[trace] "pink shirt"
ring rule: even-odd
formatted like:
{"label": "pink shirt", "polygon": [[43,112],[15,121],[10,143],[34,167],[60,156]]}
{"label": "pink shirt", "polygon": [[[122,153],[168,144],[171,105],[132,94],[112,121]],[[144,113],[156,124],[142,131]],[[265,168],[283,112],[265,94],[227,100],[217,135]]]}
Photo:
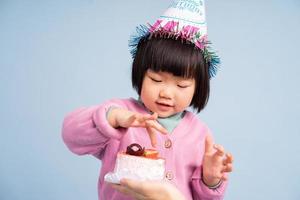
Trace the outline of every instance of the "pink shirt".
{"label": "pink shirt", "polygon": [[[126,200],[131,198],[116,191],[108,184],[104,180],[104,175],[109,172],[113,171],[115,164],[116,156],[119,151],[124,151],[129,144],[134,143],[138,143],[146,148],[152,148],[147,132],[144,128],[120,128],[116,129],[110,126],[106,118],[106,114],[109,108],[113,106],[125,108],[129,110],[141,113],[146,113],[143,107],[135,99],[115,99],[106,102],[100,105],[77,109],[73,112],[67,115],[64,121],[62,131],[63,139],[70,150],[76,154],[81,155],[89,154],[93,155],[102,161],[102,165],[98,185],[98,195],[100,200]],[[209,132],[208,128],[192,112],[186,112],[186,114],[173,131],[167,135],[157,134],[157,149],[161,157],[165,158],[166,164],[166,179],[178,188],[183,193],[187,200],[219,200],[223,198],[227,182],[223,182],[217,189],[211,189],[204,185],[201,179],[202,165],[205,143],[205,137]]]}

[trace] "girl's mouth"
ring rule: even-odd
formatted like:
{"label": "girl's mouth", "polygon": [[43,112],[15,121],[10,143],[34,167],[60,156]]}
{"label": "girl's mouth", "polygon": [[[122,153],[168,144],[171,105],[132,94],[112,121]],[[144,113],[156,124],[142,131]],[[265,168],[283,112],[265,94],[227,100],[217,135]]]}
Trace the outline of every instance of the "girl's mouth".
{"label": "girl's mouth", "polygon": [[158,106],[159,110],[166,111],[173,107],[172,105],[164,103],[158,102],[156,102],[157,106]]}

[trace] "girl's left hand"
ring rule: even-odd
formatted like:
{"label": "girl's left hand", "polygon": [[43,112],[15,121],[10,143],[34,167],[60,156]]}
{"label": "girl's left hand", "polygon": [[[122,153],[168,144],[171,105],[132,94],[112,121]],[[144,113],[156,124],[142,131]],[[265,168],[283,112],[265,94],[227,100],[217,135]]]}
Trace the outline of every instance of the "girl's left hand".
{"label": "girl's left hand", "polygon": [[212,137],[209,133],[206,137],[205,142],[205,151],[203,161],[203,182],[207,185],[212,187],[216,185],[220,182],[220,181],[228,179],[226,177],[226,173],[232,171],[233,156],[229,153],[225,153],[225,152],[224,148],[220,145],[215,144],[214,145]]}

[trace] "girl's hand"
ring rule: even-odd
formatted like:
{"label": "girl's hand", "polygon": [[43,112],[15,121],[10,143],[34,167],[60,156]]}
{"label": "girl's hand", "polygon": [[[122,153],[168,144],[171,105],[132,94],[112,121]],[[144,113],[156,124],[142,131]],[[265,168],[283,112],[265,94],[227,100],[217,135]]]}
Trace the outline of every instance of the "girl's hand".
{"label": "girl's hand", "polygon": [[115,128],[122,127],[126,128],[133,127],[142,127],[146,128],[147,131],[151,141],[152,146],[155,147],[157,142],[156,137],[156,131],[158,131],[162,133],[163,134],[167,134],[168,132],[163,126],[159,124],[156,120],[158,116],[157,113],[153,113],[152,115],[148,114],[142,114],[119,108],[113,108],[115,109],[111,110],[108,116],[108,120],[111,126]]}
{"label": "girl's hand", "polygon": [[122,179],[120,185],[114,184],[111,186],[115,189],[124,194],[134,198],[134,199],[139,200],[185,200],[184,196],[183,196],[179,190],[169,183],[168,182],[156,181],[141,181],[126,179]]}
{"label": "girl's hand", "polygon": [[213,141],[211,135],[207,135],[206,137],[205,144],[205,151],[203,161],[203,180],[206,185],[210,186],[214,186],[218,184],[221,180],[225,180],[227,179],[225,175],[226,172],[231,172],[232,170],[233,156],[230,154],[225,152],[224,148],[221,145],[213,144]]}

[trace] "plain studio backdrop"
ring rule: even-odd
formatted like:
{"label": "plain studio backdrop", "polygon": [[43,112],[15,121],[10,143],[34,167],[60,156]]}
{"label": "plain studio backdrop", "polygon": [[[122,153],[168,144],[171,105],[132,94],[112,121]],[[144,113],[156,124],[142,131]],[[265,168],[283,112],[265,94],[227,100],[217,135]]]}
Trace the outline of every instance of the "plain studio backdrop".
{"label": "plain studio backdrop", "polygon": [[[65,199],[80,200],[84,199],[97,200],[97,183],[101,162],[90,156],[76,156],[67,149],[61,138],[61,128],[64,115],[78,107],[97,104],[114,97],[136,97],[136,93],[131,89],[130,70],[132,61],[128,49],[128,40],[138,24],[153,23],[171,2],[170,0],[50,0],[0,0],[0,119],[1,127],[0,150],[0,200],[61,200]],[[225,198],[229,200],[283,200],[300,200],[300,93],[299,89],[300,59],[299,53],[300,41],[300,0],[290,0],[242,1],[238,0],[206,0],[206,8],[209,38],[223,61],[216,77],[212,79],[210,100],[205,110],[198,115],[212,129],[216,142],[221,144],[235,156],[234,171],[230,176],[230,182]]]}

